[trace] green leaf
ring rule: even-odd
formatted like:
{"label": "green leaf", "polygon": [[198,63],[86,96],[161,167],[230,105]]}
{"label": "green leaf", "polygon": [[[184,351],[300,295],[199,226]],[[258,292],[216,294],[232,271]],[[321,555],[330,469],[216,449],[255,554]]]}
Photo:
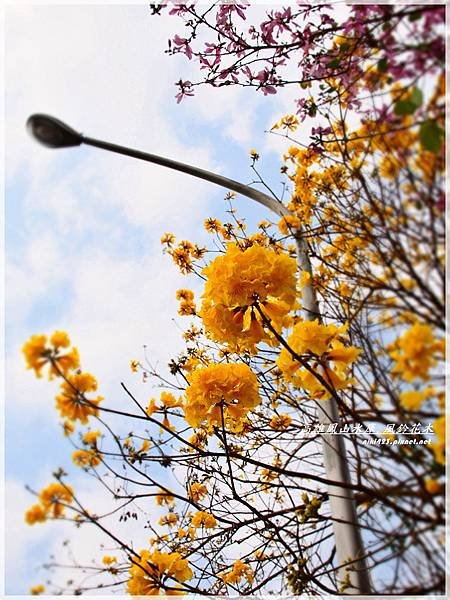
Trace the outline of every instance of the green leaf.
{"label": "green leaf", "polygon": [[416,105],[416,107],[420,107],[422,105],[423,99],[423,94],[421,90],[417,88],[414,88],[412,93],[409,99],[412,103]]}
{"label": "green leaf", "polygon": [[379,60],[377,64],[377,70],[380,72],[386,72],[388,67],[388,63],[387,58],[383,58]]}
{"label": "green leaf", "polygon": [[422,12],[418,11],[416,12],[414,12],[409,15],[408,20],[411,22],[413,22],[421,18],[422,14]]}
{"label": "green leaf", "polygon": [[444,130],[438,125],[436,121],[426,121],[420,126],[419,133],[419,137],[421,144],[424,149],[434,153],[438,153],[440,151],[444,137]]}
{"label": "green leaf", "polygon": [[336,68],[338,67],[340,63],[340,59],[338,58],[336,58],[334,59],[328,63],[328,67],[332,68]]}
{"label": "green leaf", "polygon": [[417,107],[414,103],[409,100],[400,100],[395,104],[394,109],[394,113],[397,115],[401,116],[410,115],[414,113],[417,108]]}
{"label": "green leaf", "polygon": [[421,90],[417,88],[414,88],[411,93],[408,99],[400,100],[395,104],[394,109],[394,114],[401,116],[410,115],[414,113],[421,105],[423,101],[423,94]]}

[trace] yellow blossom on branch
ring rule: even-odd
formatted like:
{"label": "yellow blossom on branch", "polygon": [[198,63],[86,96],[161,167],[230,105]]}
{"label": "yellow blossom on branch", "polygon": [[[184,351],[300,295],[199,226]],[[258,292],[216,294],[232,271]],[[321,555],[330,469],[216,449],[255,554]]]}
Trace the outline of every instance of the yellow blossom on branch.
{"label": "yellow blossom on branch", "polygon": [[446,464],[445,463],[446,422],[446,415],[442,415],[433,422],[433,429],[437,439],[431,443],[429,447],[431,448],[434,453],[436,462],[442,465]]}
{"label": "yellow blossom on branch", "polygon": [[168,525],[170,527],[174,526],[178,521],[178,515],[174,513],[171,512],[166,515],[160,518],[159,521],[159,525],[164,526],[164,525]]}
{"label": "yellow blossom on branch", "polygon": [[261,402],[258,391],[259,386],[257,378],[253,371],[246,365],[242,363],[225,363],[212,365],[202,368],[198,368],[188,375],[189,385],[186,392],[185,411],[186,421],[193,427],[198,427],[206,421],[210,425],[222,425],[222,411],[225,424],[232,430],[237,432],[240,428],[240,421]]}
{"label": "yellow blossom on branch", "polygon": [[278,223],[278,228],[283,235],[288,235],[294,231],[300,228],[301,224],[300,220],[297,216],[293,215],[284,215]]}
{"label": "yellow blossom on branch", "polygon": [[411,411],[415,411],[419,410],[426,396],[422,392],[415,390],[408,390],[410,391],[405,391],[400,394],[399,397],[401,405],[406,409]]}
{"label": "yellow blossom on branch", "polygon": [[198,528],[202,527],[211,529],[216,527],[217,523],[215,517],[211,514],[207,512],[203,511],[197,511],[193,517],[192,516],[191,524],[193,527]]}
{"label": "yellow blossom on branch", "polygon": [[138,371],[138,369],[140,365],[140,362],[136,360],[131,360],[130,363],[130,368],[133,373],[139,372]]}
{"label": "yellow blossom on branch", "polygon": [[[192,571],[187,560],[182,558],[181,554],[177,552],[166,553],[155,550],[151,553],[146,550],[142,550],[139,554],[139,558],[133,556],[131,566],[129,570],[129,579],[127,585],[127,590],[130,595],[138,596],[153,595],[159,595],[161,591],[165,594],[170,595],[176,594],[179,587],[176,582],[182,583],[191,579],[193,575]],[[167,588],[175,588],[174,590],[166,589]]]}
{"label": "yellow blossom on branch", "polygon": [[[282,348],[277,363],[286,380],[292,382],[294,386],[306,390],[312,398],[326,399],[331,396],[330,388],[337,390],[347,387],[351,382],[347,376],[349,368],[359,355],[360,349],[351,346],[346,348],[343,342],[347,326],[325,325],[315,321],[299,321],[294,327],[292,332],[287,341],[289,348]],[[320,367],[310,360],[319,358],[322,363]],[[311,364],[315,365],[313,370]]]}
{"label": "yellow blossom on branch", "polygon": [[426,489],[428,493],[432,495],[436,494],[441,491],[442,486],[441,485],[436,479],[431,478],[427,478],[424,483]]}
{"label": "yellow blossom on branch", "polygon": [[48,343],[46,335],[32,335],[28,341],[23,345],[22,349],[28,369],[33,369],[37,377],[41,377],[41,370],[47,364],[49,364],[49,379],[65,374],[69,371],[80,367],[78,350],[74,347],[68,352],[61,354],[61,350],[70,347],[70,340],[66,332],[59,331],[55,331],[50,338]]}
{"label": "yellow blossom on branch", "polygon": [[197,503],[204,498],[207,494],[207,490],[206,486],[197,482],[194,483],[189,486],[189,495],[192,500]]}
{"label": "yellow blossom on branch", "polygon": [[97,382],[94,376],[86,372],[80,372],[68,375],[61,385],[60,394],[56,396],[56,408],[59,410],[62,417],[66,417],[74,421],[78,420],[83,424],[87,424],[89,416],[97,416],[98,412],[97,406],[104,399],[100,396],[94,399],[86,399],[85,394],[97,390]]}
{"label": "yellow blossom on branch", "polygon": [[43,594],[45,590],[45,586],[41,584],[37,585],[30,588],[30,594],[33,595],[39,595]]}
{"label": "yellow blossom on branch", "polygon": [[240,580],[244,577],[246,578],[248,583],[251,584],[254,579],[254,572],[252,568],[238,559],[234,563],[232,568],[230,572],[225,573],[220,576],[222,580],[226,583],[234,585],[240,582]]}
{"label": "yellow blossom on branch", "polygon": [[149,403],[146,409],[147,416],[152,416],[155,412],[170,408],[178,408],[183,407],[183,401],[181,396],[177,398],[170,392],[163,391],[160,396],[159,402],[152,398]]}
{"label": "yellow blossom on branch", "polygon": [[68,420],[65,420],[62,424],[64,434],[66,437],[69,436],[75,431],[75,427],[72,421]]}
{"label": "yellow blossom on branch", "polygon": [[159,506],[166,505],[170,505],[174,504],[174,497],[170,492],[163,490],[161,490],[157,493],[156,498],[156,502]]}
{"label": "yellow blossom on branch", "polygon": [[76,466],[83,467],[93,467],[97,466],[101,463],[101,459],[99,454],[94,450],[76,450],[72,455],[72,460]]}
{"label": "yellow blossom on branch", "polygon": [[43,489],[38,496],[39,503],[33,505],[25,512],[25,520],[27,524],[32,525],[39,522],[44,522],[48,516],[55,518],[63,517],[64,511],[64,507],[63,503],[70,504],[73,499],[73,491],[70,486],[66,486],[59,482],[55,482]]}
{"label": "yellow blossom on branch", "polygon": [[390,355],[396,363],[392,371],[396,375],[409,382],[416,379],[429,380],[429,370],[437,365],[438,359],[443,355],[445,348],[444,340],[435,337],[433,333],[432,327],[426,324],[415,323],[412,327],[404,332],[394,343],[389,346],[390,351]]}
{"label": "yellow blossom on branch", "polygon": [[84,434],[82,439],[83,443],[84,443],[88,445],[95,445],[97,441],[97,439],[101,436],[101,432],[98,430],[91,430],[93,431],[89,431]]}
{"label": "yellow blossom on branch", "polygon": [[294,306],[296,299],[296,262],[292,257],[258,245],[245,249],[240,248],[237,244],[229,243],[225,254],[218,257],[202,271],[207,278],[200,313],[208,336],[216,341],[254,351],[256,343],[263,340],[274,345],[279,344],[265,328],[261,315],[254,307],[258,302],[274,329],[279,330],[285,325],[287,315]]}
{"label": "yellow blossom on branch", "polygon": [[41,522],[45,522],[47,518],[47,512],[43,505],[39,504],[33,504],[25,513],[25,521],[28,525],[32,525]]}
{"label": "yellow blossom on branch", "polygon": [[283,431],[288,428],[292,421],[292,416],[285,414],[280,415],[274,415],[270,421],[269,425],[273,430],[278,431]]}

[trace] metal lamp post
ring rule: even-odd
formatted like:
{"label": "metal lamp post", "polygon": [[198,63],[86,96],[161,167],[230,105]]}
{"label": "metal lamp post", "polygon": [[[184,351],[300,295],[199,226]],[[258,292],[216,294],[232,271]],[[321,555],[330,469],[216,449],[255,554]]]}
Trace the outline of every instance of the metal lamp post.
{"label": "metal lamp post", "polygon": [[[347,574],[349,582],[345,592],[350,595],[371,594],[370,578],[365,559],[365,553],[352,492],[350,476],[345,454],[345,443],[340,435],[322,434],[324,465],[329,483],[328,490],[334,530],[339,573],[343,579]],[[61,121],[51,116],[43,114],[34,114],[27,120],[27,127],[34,138],[47,147],[58,148],[77,146],[84,144],[170,168],[216,184],[250,198],[261,204],[281,217],[292,214],[282,203],[260,191],[236,181],[208,171],[163,157],[88,137],[76,131]],[[314,287],[309,283],[302,288],[302,301],[306,319],[320,319],[319,307]],[[317,403],[319,422],[325,425],[338,422],[339,416],[337,405],[334,397]],[[300,229],[295,234],[297,249],[297,258],[300,268],[312,275],[312,270],[307,244]]]}

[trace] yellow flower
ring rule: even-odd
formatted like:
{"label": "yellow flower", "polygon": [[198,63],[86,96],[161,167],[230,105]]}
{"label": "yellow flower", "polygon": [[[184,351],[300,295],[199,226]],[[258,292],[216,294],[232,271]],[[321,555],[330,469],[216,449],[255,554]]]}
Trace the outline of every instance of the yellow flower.
{"label": "yellow flower", "polygon": [[256,150],[255,149],[251,149],[249,153],[251,158],[255,161],[259,160],[260,156]]}
{"label": "yellow flower", "polygon": [[419,410],[421,405],[424,401],[425,397],[423,393],[415,390],[411,390],[403,392],[399,395],[400,402],[402,406],[406,409],[411,411],[415,411]]}
{"label": "yellow flower", "polygon": [[285,318],[293,307],[296,299],[296,261],[288,255],[257,245],[242,249],[234,243],[229,243],[225,254],[219,256],[201,271],[207,278],[204,291],[202,307],[199,314],[203,321],[208,337],[216,341],[254,351],[256,343],[263,340],[274,345],[279,345],[272,334],[264,329],[264,323],[260,314],[254,307],[257,302],[264,314],[275,329],[280,330],[284,326]]}
{"label": "yellow flower", "polygon": [[183,400],[181,396],[177,399],[172,393],[163,391],[160,396],[159,403],[153,397],[150,401],[146,409],[147,416],[152,416],[154,412],[160,411],[164,409],[171,408],[179,408],[183,407]]}
{"label": "yellow flower", "polygon": [[289,235],[294,230],[299,229],[301,225],[301,221],[297,216],[291,215],[284,215],[278,223],[278,228],[283,235]]}
{"label": "yellow flower", "polygon": [[98,430],[91,430],[93,431],[89,431],[84,434],[82,439],[83,443],[87,444],[88,445],[95,445],[97,441],[97,438],[101,436],[101,432]]}
{"label": "yellow flower", "polygon": [[149,403],[146,409],[146,412],[148,416],[152,416],[154,412],[158,410],[158,407],[154,398],[152,398],[149,402]]}
{"label": "yellow flower", "polygon": [[178,313],[182,316],[189,316],[196,315],[196,307],[195,303],[188,301],[182,301],[178,309]]}
{"label": "yellow flower", "polygon": [[249,584],[253,583],[254,577],[254,572],[252,568],[244,563],[240,560],[236,560],[233,565],[231,571],[221,575],[221,579],[226,583],[234,585],[238,583],[245,576]]}
{"label": "yellow flower", "polygon": [[62,425],[64,434],[66,436],[70,436],[75,430],[75,426],[73,422],[69,420],[65,420]]}
{"label": "yellow flower", "polygon": [[104,399],[100,396],[95,399],[86,399],[84,394],[97,390],[97,382],[92,374],[84,372],[67,375],[67,380],[61,384],[61,393],[56,396],[56,406],[62,417],[66,417],[74,421],[79,420],[83,424],[87,424],[89,416],[97,416],[98,412],[97,406]]}
{"label": "yellow flower", "polygon": [[260,403],[260,399],[258,391],[259,386],[257,377],[249,367],[242,363],[223,363],[196,369],[188,375],[189,385],[186,392],[185,413],[186,421],[193,427],[199,427],[205,420],[210,425],[222,425],[222,410],[225,424],[235,431],[239,430],[240,422],[248,413]]}
{"label": "yellow flower", "polygon": [[437,462],[443,465],[445,464],[445,447],[446,425],[446,416],[442,415],[433,422],[433,429],[436,436],[437,440],[431,443],[429,447],[431,448],[434,453],[436,462]]}
{"label": "yellow flower", "polygon": [[192,500],[197,503],[204,498],[207,494],[207,489],[205,485],[196,482],[192,484],[191,484],[189,488],[189,495]]}
{"label": "yellow flower", "polygon": [[65,374],[70,370],[79,368],[79,355],[76,347],[66,354],[60,355],[60,348],[66,348],[71,344],[67,333],[61,331],[57,331],[52,334],[49,344],[47,344],[47,335],[32,335],[28,341],[23,345],[22,349],[28,369],[33,369],[37,377],[41,377],[41,370],[48,362],[49,366],[49,378],[51,379],[55,376],[60,376],[61,373]]}
{"label": "yellow flower", "polygon": [[274,415],[270,421],[269,425],[273,430],[278,431],[282,431],[286,430],[292,422],[292,417],[286,414],[281,415]]}
{"label": "yellow flower", "polygon": [[140,362],[136,360],[131,360],[130,363],[130,368],[133,373],[136,373],[138,370],[139,365],[140,367]]}
{"label": "yellow flower", "polygon": [[161,238],[160,240],[161,244],[166,245],[170,247],[175,241],[175,236],[171,233],[165,233]]}
{"label": "yellow flower", "polygon": [[40,504],[33,504],[25,513],[25,520],[28,525],[32,525],[36,523],[45,522],[47,518],[47,513],[44,507]]}
{"label": "yellow flower", "polygon": [[397,339],[393,345],[393,350],[389,353],[396,363],[392,371],[393,373],[410,382],[418,378],[425,380],[429,380],[429,373],[430,369],[437,365],[437,359],[443,356],[444,350],[444,340],[435,338],[432,328],[426,324],[415,323],[411,328],[406,331]]}
{"label": "yellow flower", "polygon": [[[347,325],[338,326],[334,325],[324,325],[315,320],[313,321],[300,321],[295,325],[291,334],[288,338],[288,346],[295,354],[302,357],[305,361],[309,361],[312,355],[316,355],[322,358],[324,362],[318,374],[328,385],[322,384],[314,373],[304,367],[300,361],[295,358],[287,348],[282,349],[277,361],[277,365],[283,374],[286,380],[292,382],[296,387],[306,389],[312,398],[327,399],[331,394],[327,388],[342,389],[351,383],[347,376],[348,370],[361,351],[354,347],[345,347],[342,340],[347,329]],[[332,366],[325,365],[325,361],[334,365]]]}
{"label": "yellow flower", "polygon": [[159,525],[163,525],[161,526],[167,525],[170,527],[174,526],[178,521],[178,515],[174,513],[168,513],[168,514],[164,516],[159,519]]}
{"label": "yellow flower", "polygon": [[187,289],[178,289],[176,293],[176,299],[179,300],[192,301],[194,298],[194,294],[191,290]]}
{"label": "yellow flower", "polygon": [[430,478],[426,478],[424,484],[425,482],[425,487],[428,493],[432,495],[436,494],[437,493],[441,490],[441,485],[436,479]]}
{"label": "yellow flower", "polygon": [[39,499],[44,509],[56,519],[64,514],[64,507],[62,502],[69,504],[73,501],[73,491],[71,487],[57,482],[50,484],[39,493]]}
{"label": "yellow flower", "polygon": [[212,233],[217,232],[220,230],[221,226],[221,222],[217,219],[211,218],[209,218],[204,221],[204,226],[207,232]]}
{"label": "yellow flower", "polygon": [[215,528],[217,524],[215,517],[211,514],[207,512],[203,511],[197,511],[193,517],[192,516],[191,525],[196,528],[204,527],[205,528]]}
{"label": "yellow flower", "polygon": [[72,455],[72,460],[76,466],[83,467],[87,467],[89,466],[93,467],[98,466],[101,462],[100,456],[97,451],[91,450],[75,450]]}
{"label": "yellow flower", "polygon": [[105,555],[102,559],[103,564],[107,565],[107,566],[117,563],[117,558],[114,556]]}
{"label": "yellow flower", "polygon": [[149,440],[143,440],[143,442],[140,449],[138,451],[139,454],[147,452],[148,449],[150,448],[151,444]]}
{"label": "yellow flower", "polygon": [[129,572],[130,576],[127,585],[127,590],[130,595],[138,596],[147,595],[159,595],[161,589],[170,596],[174,593],[171,589],[166,591],[162,580],[167,579],[167,587],[175,587],[173,581],[182,583],[191,579],[193,575],[192,571],[187,560],[182,558],[181,554],[177,552],[165,553],[155,550],[151,553],[146,550],[142,550],[139,554],[139,558],[133,557]]}
{"label": "yellow flower", "polygon": [[38,585],[30,587],[30,594],[33,595],[39,595],[45,592],[45,586],[41,584]]}
{"label": "yellow flower", "polygon": [[156,503],[161,506],[164,505],[169,505],[174,504],[174,497],[170,492],[163,490],[161,490],[157,493],[156,498]]}
{"label": "yellow flower", "polygon": [[55,331],[52,335],[50,339],[50,343],[55,347],[63,347],[65,348],[70,346],[70,341],[69,337],[67,333],[63,331]]}

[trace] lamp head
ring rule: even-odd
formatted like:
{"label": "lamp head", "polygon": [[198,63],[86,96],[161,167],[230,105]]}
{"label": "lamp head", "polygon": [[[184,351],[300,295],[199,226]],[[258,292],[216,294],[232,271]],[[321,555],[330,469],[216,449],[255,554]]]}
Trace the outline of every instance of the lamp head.
{"label": "lamp head", "polygon": [[28,118],[26,126],[31,135],[42,144],[51,148],[60,148],[80,145],[83,141],[83,136],[61,121],[51,116],[44,114],[34,114]]}

